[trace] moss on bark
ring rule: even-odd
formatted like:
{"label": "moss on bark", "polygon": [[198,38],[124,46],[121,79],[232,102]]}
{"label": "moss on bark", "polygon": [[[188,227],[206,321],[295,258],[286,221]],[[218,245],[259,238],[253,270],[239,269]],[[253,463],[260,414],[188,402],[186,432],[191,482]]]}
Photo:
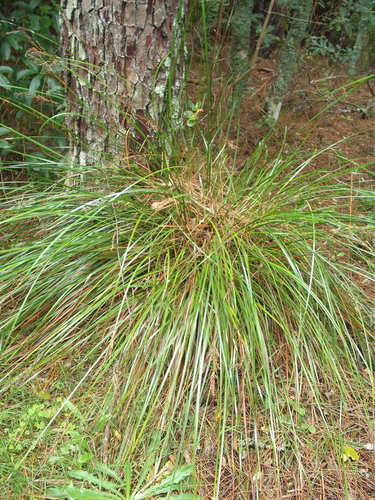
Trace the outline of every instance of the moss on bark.
{"label": "moss on bark", "polygon": [[[250,38],[253,10],[253,0],[237,0],[231,21],[232,46],[231,61],[231,69],[234,82],[249,69],[250,57]],[[234,86],[233,93],[234,103],[239,104],[241,97],[246,89],[248,84],[248,78],[241,78]]]}
{"label": "moss on bark", "polygon": [[271,125],[275,124],[279,117],[282,105],[292,79],[298,69],[298,65],[302,41],[308,31],[309,21],[311,15],[313,4],[313,0],[294,0],[290,2],[292,20],[288,33],[280,53],[277,79],[273,86],[267,102],[267,122]]}
{"label": "moss on bark", "polygon": [[355,45],[354,44],[349,70],[351,75],[354,75],[362,71],[366,71],[375,59],[375,29],[374,25],[375,17],[375,0],[361,0],[359,6],[361,13]]}

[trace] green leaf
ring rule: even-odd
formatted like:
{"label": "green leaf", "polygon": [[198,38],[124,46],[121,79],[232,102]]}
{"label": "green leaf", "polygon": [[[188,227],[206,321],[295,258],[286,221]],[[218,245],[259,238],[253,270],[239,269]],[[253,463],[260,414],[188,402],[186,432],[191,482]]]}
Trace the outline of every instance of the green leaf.
{"label": "green leaf", "polygon": [[74,479],[84,481],[116,493],[119,487],[108,481],[100,478],[86,471],[82,470],[77,470],[69,472],[69,476]]}
{"label": "green leaf", "polygon": [[0,75],[0,87],[7,88],[9,88],[11,86],[9,81],[1,72]]}
{"label": "green leaf", "polygon": [[77,407],[77,406],[72,403],[71,401],[67,400],[64,403],[65,408],[69,409],[77,418],[83,422],[84,420],[85,422],[85,418]]}
{"label": "green leaf", "polygon": [[193,466],[191,465],[185,465],[177,469],[161,482],[160,485],[163,483],[174,484],[178,484],[182,481],[188,477],[192,475],[193,470]]}
{"label": "green leaf", "polygon": [[0,149],[9,149],[11,147],[9,143],[5,140],[0,140]]}
{"label": "green leaf", "polygon": [[139,500],[147,498],[147,497],[171,492],[176,489],[176,486],[192,474],[193,468],[191,465],[185,465],[176,470],[166,478],[159,483],[152,486],[144,490],[139,493],[134,495],[134,500]]}
{"label": "green leaf", "polygon": [[182,493],[182,494],[167,496],[168,497],[164,497],[169,500],[201,500],[201,497],[193,494],[186,493]]}
{"label": "green leaf", "polygon": [[304,416],[306,412],[306,410],[302,407],[296,407],[296,409],[297,413],[301,416]]}
{"label": "green leaf", "polygon": [[119,496],[117,496],[95,490],[87,489],[83,488],[69,487],[64,488],[54,488],[47,491],[47,495],[54,497],[67,499],[80,500],[124,500]]}
{"label": "green leaf", "polygon": [[40,27],[40,16],[33,14],[29,16],[30,20],[30,25],[32,30],[35,31],[39,31]]}
{"label": "green leaf", "polygon": [[32,0],[29,5],[29,9],[32,10],[33,10],[38,6],[40,5],[41,1],[42,0]]}
{"label": "green leaf", "polygon": [[360,456],[356,450],[352,447],[346,445],[343,447],[343,451],[342,456],[344,462],[347,462],[348,460],[357,461],[360,459]]}
{"label": "green leaf", "polygon": [[0,73],[13,73],[14,70],[11,67],[2,65],[1,67],[0,65]]}
{"label": "green leaf", "polygon": [[53,90],[59,88],[61,88],[61,85],[53,78],[49,77],[46,79],[49,89],[49,90]]}
{"label": "green leaf", "polygon": [[14,2],[14,6],[20,7],[21,9],[26,10],[28,8],[28,4],[27,6],[26,2],[20,1],[16,1],[18,2]]}
{"label": "green leaf", "polygon": [[28,68],[34,71],[34,73],[40,73],[40,68],[36,63],[31,60],[27,60],[26,65]]}
{"label": "green leaf", "polygon": [[95,469],[103,473],[117,481],[117,482],[122,483],[122,480],[120,476],[114,471],[107,466],[101,463],[97,463],[95,466]]}
{"label": "green leaf", "polygon": [[11,47],[12,48],[17,51],[21,50],[22,46],[22,41],[23,43],[25,39],[25,35],[24,34],[20,32],[17,32],[13,34],[13,36],[8,37],[7,40],[9,44]]}
{"label": "green leaf", "polygon": [[316,429],[315,426],[306,423],[302,423],[300,426],[301,429],[305,431],[307,431],[312,434],[316,433]]}
{"label": "green leaf", "polygon": [[6,127],[0,127],[0,136],[7,134],[10,132],[8,128]]}
{"label": "green leaf", "polygon": [[28,76],[34,75],[35,73],[35,71],[31,69],[24,69],[17,72],[16,81],[17,79],[17,81]]}
{"label": "green leaf", "polygon": [[11,53],[11,47],[9,43],[5,40],[1,43],[0,48],[0,57],[4,59],[5,60],[9,60]]}
{"label": "green leaf", "polygon": [[52,20],[51,18],[47,16],[44,16],[40,18],[41,29],[43,32],[47,32],[51,26],[53,21]]}
{"label": "green leaf", "polygon": [[33,77],[30,83],[29,87],[29,91],[32,95],[33,94],[40,88],[42,79],[41,78],[38,74],[37,76]]}

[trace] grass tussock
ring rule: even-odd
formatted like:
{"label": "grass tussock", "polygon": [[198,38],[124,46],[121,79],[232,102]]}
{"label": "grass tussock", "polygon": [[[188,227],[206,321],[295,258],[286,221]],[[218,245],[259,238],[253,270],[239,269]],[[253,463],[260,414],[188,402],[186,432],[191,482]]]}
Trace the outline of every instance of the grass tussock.
{"label": "grass tussock", "polygon": [[66,359],[81,376],[69,399],[90,380],[90,389],[104,392],[103,413],[108,410],[117,423],[105,427],[107,441],[117,427],[122,435],[103,451],[112,459],[141,461],[155,428],[158,432],[159,463],[173,451],[176,462],[198,463],[198,475],[204,478],[207,463],[211,472],[212,491],[217,495],[230,476],[253,476],[260,470],[259,451],[266,442],[271,465],[277,469],[285,466],[285,447],[297,463],[303,436],[318,433],[323,444],[328,424],[323,409],[331,390],[338,402],[355,401],[367,415],[372,384],[373,305],[367,292],[374,280],[373,240],[374,220],[359,208],[373,197],[360,179],[363,167],[343,164],[334,168],[314,168],[314,161],[322,151],[302,160],[297,154],[269,159],[262,143],[239,171],[222,149],[215,157],[194,155],[172,166],[161,162],[157,171],[129,158],[125,165],[87,170],[83,175],[92,188],[66,187],[61,181],[41,187],[19,181],[4,183],[0,219],[3,243],[0,254],[1,350],[1,384],[4,393],[14,384],[24,384]]}

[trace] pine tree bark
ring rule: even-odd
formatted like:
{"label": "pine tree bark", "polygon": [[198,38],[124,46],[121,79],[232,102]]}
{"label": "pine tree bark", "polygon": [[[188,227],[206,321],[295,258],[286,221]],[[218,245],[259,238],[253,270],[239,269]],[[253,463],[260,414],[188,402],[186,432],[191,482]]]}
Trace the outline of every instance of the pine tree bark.
{"label": "pine tree bark", "polygon": [[299,57],[301,49],[301,44],[307,32],[312,11],[313,5],[313,0],[291,0],[291,13],[292,21],[285,41],[281,49],[278,67],[278,73],[276,81],[267,100],[267,121],[269,125],[275,124],[279,119],[281,108],[289,87],[290,83],[298,68]]}
{"label": "pine tree bark", "polygon": [[119,138],[131,125],[130,114],[146,132],[166,126],[167,121],[178,116],[178,99],[183,79],[183,31],[186,0],[61,0],[61,37],[62,53],[66,66],[65,77],[68,101],[67,125],[71,135],[71,164],[89,165],[101,162],[106,155],[115,153],[118,148]]}

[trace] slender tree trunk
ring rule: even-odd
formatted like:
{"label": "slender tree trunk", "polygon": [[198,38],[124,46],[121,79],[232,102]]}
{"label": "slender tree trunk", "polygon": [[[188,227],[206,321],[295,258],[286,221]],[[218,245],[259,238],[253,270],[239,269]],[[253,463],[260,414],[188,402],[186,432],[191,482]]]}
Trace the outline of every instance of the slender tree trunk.
{"label": "slender tree trunk", "polygon": [[278,68],[278,75],[267,101],[267,122],[271,125],[275,124],[278,120],[283,102],[289,87],[290,83],[298,68],[299,57],[301,48],[301,44],[307,32],[312,11],[313,5],[313,0],[291,0],[292,7],[291,11],[292,21],[285,41],[281,49]]}
{"label": "slender tree trunk", "polygon": [[232,76],[234,80],[233,96],[234,104],[238,107],[242,96],[248,85],[248,73],[250,61],[250,39],[254,0],[237,0],[235,4],[233,15],[231,21],[232,44],[231,63]]}
{"label": "slender tree trunk", "polygon": [[[359,5],[361,13],[356,41],[354,47],[349,69],[351,76],[363,71],[367,70],[370,65],[375,59],[375,30],[374,26],[375,14],[375,0],[360,0]],[[371,15],[373,19],[371,23]]]}
{"label": "slender tree trunk", "polygon": [[68,94],[68,109],[67,122],[71,135],[71,160],[73,165],[89,165],[102,161],[105,155],[114,153],[118,150],[119,137],[131,126],[128,117],[133,116],[146,132],[167,126],[169,119],[176,120],[179,114],[178,99],[183,79],[183,31],[186,0],[61,0],[61,34],[62,50],[66,66],[66,82]]}

